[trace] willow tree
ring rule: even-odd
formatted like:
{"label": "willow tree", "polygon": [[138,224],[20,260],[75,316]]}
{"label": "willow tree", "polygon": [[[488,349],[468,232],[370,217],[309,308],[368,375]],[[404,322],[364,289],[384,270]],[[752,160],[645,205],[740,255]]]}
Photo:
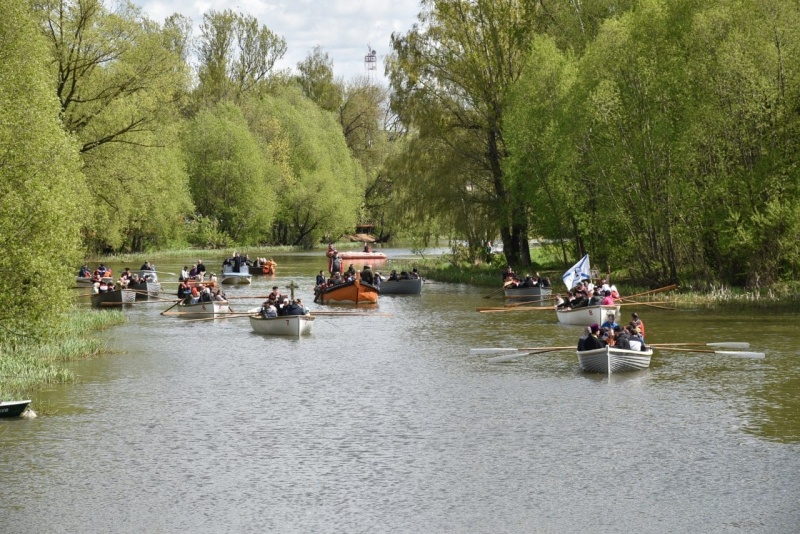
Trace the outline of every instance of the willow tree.
{"label": "willow tree", "polygon": [[63,131],[59,118],[59,103],[53,92],[47,66],[49,57],[46,46],[30,15],[20,2],[0,2],[0,64],[4,73],[0,78],[0,176],[0,266],[0,294],[7,297],[0,313],[0,324],[4,341],[17,334],[35,335],[45,326],[57,320],[58,312],[69,308],[72,301],[68,283],[80,257],[79,236],[82,207],[87,202],[76,141]]}
{"label": "willow tree", "polygon": [[287,48],[285,39],[272,32],[268,27],[259,25],[255,17],[238,13],[231,10],[217,11],[211,10],[204,14],[200,29],[201,33],[198,44],[198,51],[199,66],[198,70],[199,84],[195,94],[204,106],[210,106],[226,100],[240,101],[244,96],[259,90],[272,72],[276,62],[285,55]]}
{"label": "willow tree", "polygon": [[448,188],[436,183],[438,175],[446,173],[457,180],[446,180],[453,187],[469,192],[468,202],[483,205],[490,219],[502,237],[506,259],[512,264],[530,264],[526,207],[517,185],[503,172],[503,161],[508,156],[503,129],[507,92],[512,83],[519,77],[531,37],[544,19],[534,0],[424,0],[419,22],[406,35],[392,34],[392,49],[386,69],[392,87],[391,108],[421,143],[437,149],[428,160],[433,180],[423,181],[412,175],[398,175],[398,182],[415,190],[420,209],[440,204],[434,197],[454,194]]}
{"label": "willow tree", "polygon": [[[143,17],[138,9],[129,2],[121,2],[112,13],[101,0],[42,0],[36,3],[43,34],[49,42],[54,91],[60,102],[63,127],[80,141],[88,185],[93,197],[86,214],[84,232],[89,247],[100,249],[138,249],[168,241],[175,222],[191,207],[181,167],[175,125],[178,120],[178,99],[186,91],[189,70],[182,57],[185,52],[178,44],[186,40],[181,32],[182,25],[174,20],[164,28]],[[170,203],[153,199],[159,195],[170,196]],[[141,188],[148,188],[153,194],[138,194]]]}
{"label": "willow tree", "polygon": [[324,111],[295,88],[283,86],[272,95],[249,100],[245,110],[251,130],[256,137],[271,168],[279,169],[279,182],[275,185],[278,196],[278,209],[272,235],[272,242],[289,245],[312,247],[325,237],[334,238],[352,230],[358,219],[359,210],[364,198],[364,171],[349,151],[339,123],[334,114]]}
{"label": "willow tree", "polygon": [[198,113],[186,128],[184,143],[190,186],[199,216],[212,218],[219,222],[219,228],[236,242],[242,244],[257,244],[272,223],[276,210],[274,185],[270,179],[268,163],[258,140],[251,132],[241,110],[229,102]]}

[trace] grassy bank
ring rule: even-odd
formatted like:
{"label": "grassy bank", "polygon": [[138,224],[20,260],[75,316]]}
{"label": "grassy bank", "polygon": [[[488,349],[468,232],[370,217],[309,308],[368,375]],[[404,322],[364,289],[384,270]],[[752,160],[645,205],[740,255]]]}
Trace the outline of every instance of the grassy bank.
{"label": "grassy bank", "polygon": [[124,323],[126,318],[121,311],[76,310],[67,315],[60,326],[56,327],[39,341],[23,338],[7,336],[0,344],[0,398],[4,399],[24,397],[28,398],[33,391],[47,385],[73,382],[75,378],[73,373],[62,366],[63,363],[97,356],[105,351],[105,343],[91,335],[96,332],[106,328]]}

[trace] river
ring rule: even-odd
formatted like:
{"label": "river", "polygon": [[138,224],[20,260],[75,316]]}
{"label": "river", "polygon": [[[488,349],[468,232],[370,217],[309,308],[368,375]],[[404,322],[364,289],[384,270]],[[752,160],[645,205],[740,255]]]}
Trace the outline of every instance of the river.
{"label": "river", "polygon": [[[656,352],[650,370],[610,376],[581,374],[574,351],[554,352],[493,364],[484,356],[470,356],[470,347],[572,346],[581,327],[560,325],[552,311],[478,314],[475,307],[501,303],[484,288],[429,282],[419,296],[382,296],[375,311],[392,316],[320,316],[311,335],[301,339],[269,338],[252,333],[247,319],[188,321],[160,315],[169,303],[137,304],[126,309],[128,323],[103,333],[113,354],[70,364],[80,382],[36,393],[32,407],[42,413],[36,419],[0,420],[0,531],[12,533],[99,532],[529,533],[534,532],[797,532],[800,519],[800,379],[796,314],[634,307],[646,324],[649,342],[702,341],[750,341],[752,350],[766,352],[764,361],[704,353]],[[297,294],[310,304],[314,277],[326,260],[318,253],[277,255],[278,277],[255,277],[252,285],[227,289],[228,296],[266,295],[273,285],[299,284]],[[159,271],[179,272],[182,262],[156,261]],[[258,304],[260,300],[231,299],[236,311]],[[221,256],[204,262],[218,272]]]}

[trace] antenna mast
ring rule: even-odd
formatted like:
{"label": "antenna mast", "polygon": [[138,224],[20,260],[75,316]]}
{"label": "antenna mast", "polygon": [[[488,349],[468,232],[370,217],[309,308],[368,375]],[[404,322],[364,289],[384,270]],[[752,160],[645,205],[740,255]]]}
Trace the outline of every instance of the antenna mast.
{"label": "antenna mast", "polygon": [[377,55],[375,51],[368,42],[368,52],[364,58],[364,65],[365,71],[370,82],[374,82],[375,73],[377,69]]}

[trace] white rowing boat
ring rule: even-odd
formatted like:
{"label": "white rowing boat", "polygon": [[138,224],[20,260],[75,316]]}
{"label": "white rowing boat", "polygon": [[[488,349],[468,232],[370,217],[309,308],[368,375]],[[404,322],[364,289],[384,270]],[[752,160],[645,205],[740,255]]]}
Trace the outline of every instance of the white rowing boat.
{"label": "white rowing boat", "polygon": [[303,315],[281,316],[273,318],[266,318],[259,315],[252,315],[248,317],[253,331],[259,334],[297,337],[311,333],[313,323],[315,317],[308,315]]}
{"label": "white rowing boat", "polygon": [[181,318],[192,319],[216,318],[225,316],[231,313],[229,305],[227,301],[200,301],[200,302],[189,304],[180,303],[175,306],[177,312],[173,314]]}
{"label": "white rowing boat", "polygon": [[580,368],[585,372],[609,374],[647,369],[650,365],[651,357],[653,352],[652,348],[645,351],[635,351],[616,348],[609,346],[603,348],[586,351],[577,351]]}
{"label": "white rowing boat", "polygon": [[242,264],[236,271],[234,266],[225,264],[222,269],[221,283],[226,285],[233,284],[250,284],[252,280],[252,275],[250,275],[248,265]]}
{"label": "white rowing boat", "polygon": [[607,318],[608,313],[614,313],[617,319],[621,318],[619,305],[610,305],[608,306],[597,305],[593,306],[588,306],[564,310],[560,309],[556,309],[556,311],[559,322],[566,324],[574,325],[589,326],[595,323],[602,324]]}

